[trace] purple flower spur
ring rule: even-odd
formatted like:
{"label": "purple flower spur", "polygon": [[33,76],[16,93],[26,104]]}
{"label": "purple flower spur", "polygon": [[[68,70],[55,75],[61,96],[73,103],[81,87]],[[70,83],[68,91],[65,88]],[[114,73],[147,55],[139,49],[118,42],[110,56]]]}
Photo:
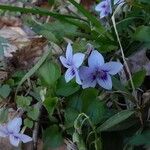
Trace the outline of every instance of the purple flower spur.
{"label": "purple flower spur", "polygon": [[80,68],[80,69],[79,73],[82,81],[82,88],[84,88],[95,87],[97,83],[102,87],[109,90],[112,89],[112,84],[111,75],[114,75],[118,73],[123,67],[123,65],[121,63],[117,62],[113,62],[113,61],[105,63],[104,64],[104,59],[103,57],[98,51],[94,50],[91,54],[88,59],[88,63],[89,67],[84,66]]}

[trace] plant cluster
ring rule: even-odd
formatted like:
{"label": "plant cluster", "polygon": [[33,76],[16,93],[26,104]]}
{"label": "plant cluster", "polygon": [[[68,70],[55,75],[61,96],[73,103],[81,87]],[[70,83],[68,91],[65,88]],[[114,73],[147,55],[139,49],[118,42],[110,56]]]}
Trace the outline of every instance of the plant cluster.
{"label": "plant cluster", "polygon": [[[149,85],[146,84],[148,75],[148,70],[142,67],[135,72],[132,72],[127,58],[144,48],[148,53],[150,45],[150,0],[111,0],[95,1],[89,10],[85,9],[83,5],[73,0],[62,1],[60,0],[49,0],[50,11],[47,9],[39,7],[19,7],[1,4],[0,5],[1,14],[6,11],[13,12],[18,12],[25,15],[23,17],[24,24],[32,28],[35,33],[45,38],[48,44],[48,49],[42,53],[40,58],[31,68],[25,69],[14,67],[15,71],[11,71],[8,77],[0,83],[0,137],[9,137],[11,145],[18,146],[21,140],[24,144],[32,140],[35,144],[37,139],[42,139],[44,147],[43,149],[56,148],[65,143],[68,149],[91,150],[144,150],[150,146],[150,110]],[[6,60],[7,55],[13,57],[13,53],[5,55],[6,53],[4,46],[10,43],[0,36],[0,70],[4,71],[8,70],[10,64]],[[17,111],[12,119],[8,121],[8,115],[10,107]],[[43,18],[38,19],[39,16],[48,17],[49,21],[43,21]],[[20,133],[21,126],[24,127]],[[30,137],[38,137],[32,139]],[[35,129],[37,134],[35,135]]]}

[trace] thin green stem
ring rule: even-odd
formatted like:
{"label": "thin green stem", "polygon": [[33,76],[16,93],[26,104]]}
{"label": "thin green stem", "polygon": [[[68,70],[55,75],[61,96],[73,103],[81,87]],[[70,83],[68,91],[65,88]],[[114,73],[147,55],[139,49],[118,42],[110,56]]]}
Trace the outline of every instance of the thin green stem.
{"label": "thin green stem", "polygon": [[135,87],[133,82],[131,73],[128,65],[126,61],[123,49],[119,36],[118,32],[116,27],[115,16],[116,13],[119,8],[118,6],[116,10],[113,14],[112,17],[112,21],[113,25],[117,38],[119,44],[122,57],[122,58],[124,62],[124,64],[128,73],[131,84],[132,90],[133,90],[133,94],[136,100],[137,104],[138,107],[138,102],[135,90]]}

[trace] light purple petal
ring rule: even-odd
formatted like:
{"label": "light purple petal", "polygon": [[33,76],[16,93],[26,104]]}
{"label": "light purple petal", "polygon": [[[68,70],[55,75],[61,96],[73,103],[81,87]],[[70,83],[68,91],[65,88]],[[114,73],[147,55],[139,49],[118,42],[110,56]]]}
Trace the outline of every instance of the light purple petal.
{"label": "light purple petal", "polygon": [[18,147],[20,140],[19,138],[12,135],[10,135],[9,138],[10,142],[13,146]]}
{"label": "light purple petal", "polygon": [[95,10],[100,12],[100,18],[106,17],[107,16],[112,13],[111,2],[111,0],[105,0],[101,2],[95,7]]}
{"label": "light purple petal", "polygon": [[101,18],[105,17],[109,15],[109,12],[105,11],[101,11],[100,15],[100,19]]}
{"label": "light purple petal", "polygon": [[73,63],[76,68],[80,67],[84,60],[85,54],[81,53],[77,53],[73,55]]}
{"label": "light purple petal", "polygon": [[68,68],[65,74],[65,78],[66,82],[68,82],[74,78],[75,76],[75,69],[71,67],[69,68]]}
{"label": "light purple petal", "polygon": [[96,85],[96,80],[93,80],[92,77],[93,70],[91,68],[83,66],[83,68],[82,66],[79,70],[79,74],[82,81],[82,87],[83,89],[91,87],[95,87]]}
{"label": "light purple petal", "polygon": [[111,7],[112,3],[111,5],[111,0],[107,0],[107,2],[108,6],[107,4],[108,8],[107,9],[110,14],[112,14],[112,5]]}
{"label": "light purple petal", "polygon": [[8,132],[6,126],[1,126],[0,124],[0,137],[7,137],[8,136]]}
{"label": "light purple petal", "polygon": [[79,75],[81,79],[82,80],[86,79],[91,73],[91,69],[89,67],[83,66],[81,67],[80,67],[79,71]]}
{"label": "light purple petal", "polygon": [[26,143],[32,141],[32,138],[27,135],[23,134],[18,134],[17,137],[24,143]]}
{"label": "light purple petal", "polygon": [[109,74],[114,75],[118,73],[123,67],[123,65],[122,64],[118,62],[112,62],[114,61],[106,63],[101,67],[101,68],[106,71],[108,71]]}
{"label": "light purple petal", "polygon": [[19,133],[21,125],[22,125],[22,119],[19,117],[17,117],[12,120],[8,122],[7,127],[8,131],[11,132],[15,133]]}
{"label": "light purple petal", "polygon": [[82,83],[82,87],[83,89],[91,87],[95,88],[93,87],[95,87],[97,82],[95,81],[97,80],[84,80]]}
{"label": "light purple petal", "polygon": [[91,54],[88,59],[88,64],[90,68],[98,68],[104,64],[104,59],[102,55],[96,50],[95,50],[91,52]]}
{"label": "light purple petal", "polygon": [[66,57],[67,61],[71,62],[72,60],[73,55],[73,51],[72,47],[70,43],[68,43],[66,51]]}
{"label": "light purple petal", "polygon": [[76,84],[77,82],[80,86],[82,84],[79,74],[77,70],[75,70]]}
{"label": "light purple petal", "polygon": [[106,79],[97,78],[97,81],[100,86],[108,90],[111,90],[112,88],[112,83],[111,76],[108,74],[107,73]]}
{"label": "light purple petal", "polygon": [[69,68],[69,66],[70,68],[69,63],[65,57],[61,56],[60,55],[60,60],[64,67]]}
{"label": "light purple petal", "polygon": [[95,10],[98,11],[103,11],[104,7],[107,6],[107,2],[105,1],[100,2],[97,6],[96,4]]}

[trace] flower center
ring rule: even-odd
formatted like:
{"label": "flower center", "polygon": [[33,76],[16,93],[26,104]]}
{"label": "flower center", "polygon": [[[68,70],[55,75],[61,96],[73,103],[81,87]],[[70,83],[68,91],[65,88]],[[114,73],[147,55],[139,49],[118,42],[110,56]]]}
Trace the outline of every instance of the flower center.
{"label": "flower center", "polygon": [[93,81],[97,79],[95,78],[99,78],[103,80],[107,80],[107,71],[102,70],[98,70],[92,75],[92,79]]}
{"label": "flower center", "polygon": [[105,3],[103,6],[102,4],[102,8],[106,8],[107,7]]}
{"label": "flower center", "polygon": [[100,70],[99,72],[99,76],[102,80],[106,80],[107,79],[107,75],[106,71]]}

